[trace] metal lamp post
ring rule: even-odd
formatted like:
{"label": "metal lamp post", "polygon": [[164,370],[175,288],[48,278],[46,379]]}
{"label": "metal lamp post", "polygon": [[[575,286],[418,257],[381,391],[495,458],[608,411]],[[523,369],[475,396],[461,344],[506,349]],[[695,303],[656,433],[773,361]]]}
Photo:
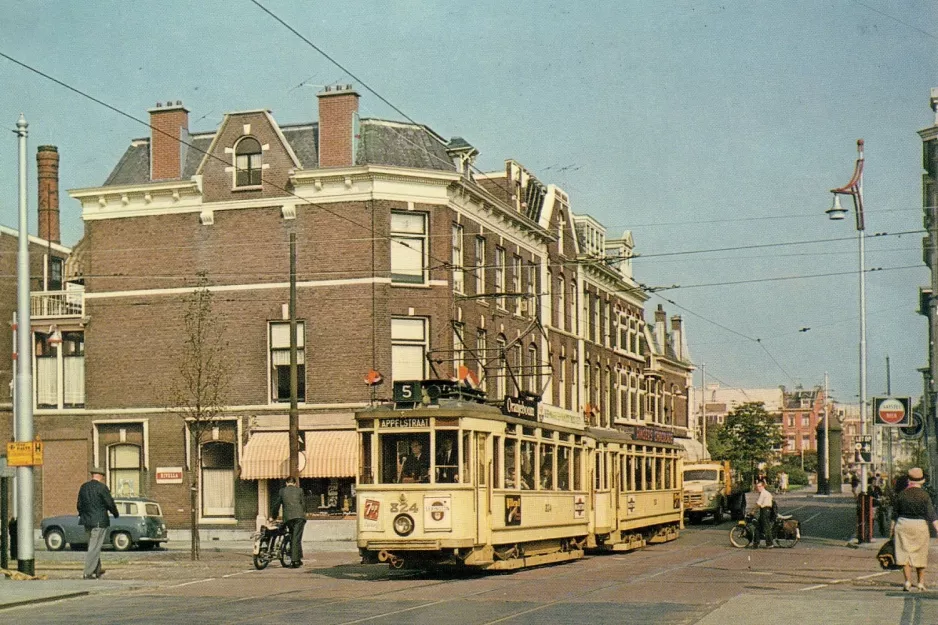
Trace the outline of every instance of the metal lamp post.
{"label": "metal lamp post", "polygon": [[[859,285],[860,331],[859,354],[860,417],[861,435],[866,436],[871,433],[867,418],[867,386],[866,377],[867,371],[866,326],[865,269],[865,228],[863,206],[863,187],[864,141],[860,138],[857,142],[858,156],[852,178],[845,186],[831,190],[833,197],[832,207],[826,211],[831,220],[843,220],[848,211],[840,205],[840,195],[848,195],[852,197],[854,205],[859,247]],[[864,499],[867,493],[868,469],[867,463],[861,464],[860,489]]]}

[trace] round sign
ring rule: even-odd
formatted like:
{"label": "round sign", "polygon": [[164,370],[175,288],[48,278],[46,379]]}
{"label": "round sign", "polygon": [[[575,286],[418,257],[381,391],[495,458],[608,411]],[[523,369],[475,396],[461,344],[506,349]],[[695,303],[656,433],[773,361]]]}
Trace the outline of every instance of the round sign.
{"label": "round sign", "polygon": [[918,412],[912,412],[911,426],[899,428],[900,437],[907,439],[915,439],[920,437],[924,429],[924,420]]}
{"label": "round sign", "polygon": [[903,422],[906,414],[904,404],[896,399],[890,398],[882,401],[879,406],[878,411],[878,415],[881,422],[887,425],[895,425]]}

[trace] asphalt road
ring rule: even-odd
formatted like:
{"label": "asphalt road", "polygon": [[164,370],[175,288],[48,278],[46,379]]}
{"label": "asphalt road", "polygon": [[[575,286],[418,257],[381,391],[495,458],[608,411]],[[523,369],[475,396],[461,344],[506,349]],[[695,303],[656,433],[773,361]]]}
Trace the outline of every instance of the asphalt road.
{"label": "asphalt road", "polygon": [[[251,568],[249,550],[208,550],[198,564],[187,561],[185,552],[164,551],[142,554],[111,554],[124,559],[108,562],[107,583],[124,584],[83,598],[4,610],[3,616],[19,624],[81,622],[108,623],[308,623],[312,624],[397,623],[433,624],[656,623],[668,624],[758,622],[762,625],[824,620],[826,625],[838,623],[938,622],[938,593],[900,593],[898,574],[880,571],[873,559],[874,547],[848,548],[845,543],[853,534],[853,505],[850,497],[825,499],[790,495],[781,498],[782,513],[795,513],[805,524],[804,540],[793,549],[739,550],[728,545],[729,522],[687,528],[677,541],[626,554],[591,556],[577,562],[504,574],[430,574],[412,571],[389,571],[385,566],[361,565],[354,551],[308,551],[304,569],[283,569],[276,562],[262,572]],[[63,560],[48,564],[50,577],[80,577],[80,569]]]}

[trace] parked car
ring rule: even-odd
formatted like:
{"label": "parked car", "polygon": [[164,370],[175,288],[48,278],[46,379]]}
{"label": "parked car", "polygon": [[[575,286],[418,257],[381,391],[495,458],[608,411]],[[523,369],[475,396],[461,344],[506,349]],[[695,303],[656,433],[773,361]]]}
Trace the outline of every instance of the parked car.
{"label": "parked car", "polygon": [[[159,504],[153,500],[135,497],[114,498],[120,515],[117,519],[111,518],[108,533],[105,538],[105,544],[110,543],[116,551],[125,551],[135,546],[141,549],[151,549],[168,540],[166,527]],[[42,520],[40,526],[41,534],[49,551],[60,551],[69,543],[74,549],[87,544],[87,532],[79,522],[79,518],[77,514],[51,517]]]}

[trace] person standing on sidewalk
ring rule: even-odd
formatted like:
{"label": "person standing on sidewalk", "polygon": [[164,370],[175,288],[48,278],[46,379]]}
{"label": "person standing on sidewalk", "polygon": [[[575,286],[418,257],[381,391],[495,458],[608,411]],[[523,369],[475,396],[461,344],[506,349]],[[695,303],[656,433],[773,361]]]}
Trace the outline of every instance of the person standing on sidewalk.
{"label": "person standing on sidewalk", "polygon": [[115,518],[119,518],[119,512],[105,482],[105,472],[102,468],[96,467],[91,470],[91,478],[80,487],[77,500],[77,509],[80,519],[80,523],[86,530],[88,534],[87,549],[83,574],[83,579],[99,579],[106,571],[101,567],[100,554],[110,521],[108,515],[109,511]]}
{"label": "person standing on sidewalk", "polygon": [[755,538],[751,546],[754,549],[758,548],[761,539],[764,538],[766,544],[766,548],[772,549],[774,546],[772,527],[773,497],[771,493],[767,490],[765,481],[756,481],[756,489],[758,496],[755,506],[755,512],[757,515]]}
{"label": "person standing on sidewalk", "polygon": [[302,538],[306,520],[305,515],[305,495],[303,491],[297,484],[296,478],[289,477],[285,485],[279,492],[272,504],[270,516],[272,520],[277,517],[281,506],[283,507],[283,519],[290,533],[292,568],[302,567],[303,561]]}
{"label": "person standing on sidewalk", "polygon": [[922,487],[925,480],[922,468],[915,467],[908,470],[908,487],[897,496],[894,512],[892,530],[894,534],[896,563],[902,565],[905,580],[903,590],[909,592],[912,586],[912,567],[917,570],[917,588],[923,591],[927,589],[924,583],[928,557],[930,536],[929,525],[933,526],[938,532],[938,515],[928,494]]}

